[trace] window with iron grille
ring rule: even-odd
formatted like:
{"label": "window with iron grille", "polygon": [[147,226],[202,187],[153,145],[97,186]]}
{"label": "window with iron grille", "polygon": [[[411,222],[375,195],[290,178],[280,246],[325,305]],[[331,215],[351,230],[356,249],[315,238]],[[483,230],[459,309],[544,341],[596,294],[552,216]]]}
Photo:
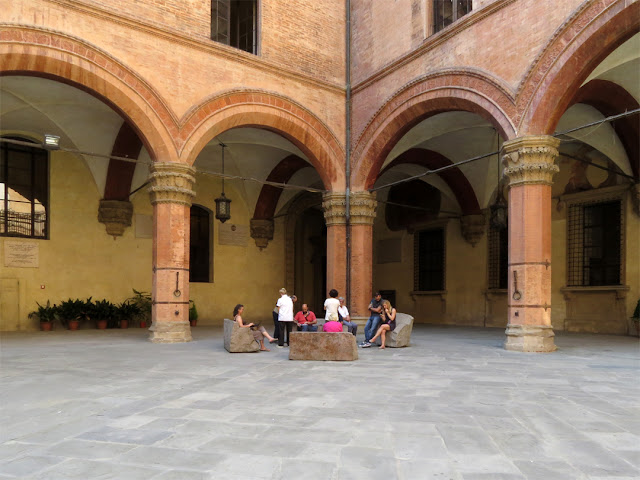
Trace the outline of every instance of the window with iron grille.
{"label": "window with iron grille", "polygon": [[445,289],[445,230],[442,228],[434,229],[417,232],[414,237],[414,288],[418,291],[441,291]]}
{"label": "window with iron grille", "polygon": [[234,47],[253,54],[257,54],[258,24],[257,14],[258,10],[257,0],[211,0],[211,19],[212,27],[211,38],[215,41]]}
{"label": "window with iron grille", "polygon": [[189,282],[211,282],[210,256],[211,248],[211,212],[207,209],[193,204],[190,210],[190,261]]}
{"label": "window with iron grille", "polygon": [[[0,236],[39,238],[48,239],[49,169],[49,159],[48,152],[38,147],[33,147],[2,142],[0,146]],[[13,138],[15,140],[30,141],[22,138]]]}
{"label": "window with iron grille", "polygon": [[568,258],[568,286],[606,286],[620,285],[622,281],[622,263],[621,259],[622,245],[622,207],[620,199],[619,200],[594,203],[573,204],[569,206],[567,222]]}
{"label": "window with iron grille", "polygon": [[436,33],[459,19],[463,16],[472,11],[472,0],[433,0],[433,32]]}
{"label": "window with iron grille", "polygon": [[488,238],[489,251],[488,260],[488,289],[508,289],[508,228],[504,228],[498,229],[491,225],[489,229]]}

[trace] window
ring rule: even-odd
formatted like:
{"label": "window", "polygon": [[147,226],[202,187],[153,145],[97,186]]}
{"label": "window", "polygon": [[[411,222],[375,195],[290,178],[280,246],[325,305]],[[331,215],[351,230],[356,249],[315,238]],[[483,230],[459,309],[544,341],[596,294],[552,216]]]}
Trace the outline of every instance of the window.
{"label": "window", "polygon": [[433,0],[433,32],[436,33],[459,19],[463,16],[472,11],[472,0]]}
{"label": "window", "polygon": [[209,210],[199,206],[193,205],[190,210],[190,271],[189,282],[211,282],[211,264],[210,260],[211,244],[211,214]]}
{"label": "window", "polygon": [[615,200],[597,203],[574,204],[569,206],[568,215],[568,286],[587,286],[620,285],[622,280],[621,269],[622,231],[621,200]]}
{"label": "window", "polygon": [[211,38],[215,41],[240,49],[253,54],[257,54],[257,0],[211,0],[211,7],[212,29]]}
{"label": "window", "polygon": [[488,240],[489,249],[488,262],[488,289],[508,289],[508,228],[504,228],[498,229],[491,225],[489,229]]}
{"label": "window", "polygon": [[414,239],[414,288],[418,291],[440,291],[444,290],[445,256],[445,232],[443,228],[416,232]]}
{"label": "window", "polygon": [[[48,238],[49,163],[47,151],[40,148],[1,142],[0,147],[0,235],[5,236],[40,238]],[[14,140],[29,141],[21,138],[13,138]]]}

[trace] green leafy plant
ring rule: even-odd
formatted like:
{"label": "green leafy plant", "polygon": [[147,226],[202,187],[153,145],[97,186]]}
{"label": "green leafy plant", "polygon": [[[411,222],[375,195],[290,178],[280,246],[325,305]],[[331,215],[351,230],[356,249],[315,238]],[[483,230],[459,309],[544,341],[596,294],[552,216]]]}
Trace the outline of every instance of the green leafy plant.
{"label": "green leafy plant", "polygon": [[189,319],[190,321],[194,321],[198,320],[198,312],[194,301],[190,299],[189,314]]}
{"label": "green leafy plant", "polygon": [[107,328],[114,328],[118,325],[118,320],[117,316],[118,314],[116,305],[109,301],[105,299],[97,301],[93,302],[92,314],[92,318],[97,321],[102,320],[107,320]]}
{"label": "green leafy plant", "polygon": [[58,305],[51,305],[49,299],[45,307],[36,302],[38,306],[37,310],[33,311],[28,314],[28,319],[36,319],[40,322],[49,322],[53,323],[58,317]]}
{"label": "green leafy plant", "polygon": [[81,321],[90,319],[91,303],[91,297],[86,301],[78,299],[74,300],[70,298],[68,300],[62,301],[58,307],[58,311],[57,312],[61,322],[65,328],[68,327],[69,321],[77,320]]}
{"label": "green leafy plant", "polygon": [[127,302],[137,305],[140,310],[139,320],[147,322],[145,323],[150,323],[151,318],[152,314],[152,298],[150,293],[139,291],[132,289],[134,294],[133,296],[128,298]]}
{"label": "green leafy plant", "polygon": [[142,315],[142,310],[136,303],[132,303],[127,300],[117,306],[116,310],[116,314],[118,322],[125,320],[134,320]]}

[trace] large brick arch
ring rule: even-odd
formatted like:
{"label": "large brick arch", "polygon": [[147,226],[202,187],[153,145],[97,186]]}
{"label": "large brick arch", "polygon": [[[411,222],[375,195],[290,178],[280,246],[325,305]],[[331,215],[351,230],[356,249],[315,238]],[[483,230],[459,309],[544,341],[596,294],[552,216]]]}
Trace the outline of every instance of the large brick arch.
{"label": "large brick arch", "polygon": [[179,161],[172,138],[178,134],[177,123],[159,95],[135,73],[106,53],[94,46],[74,37],[60,33],[28,26],[4,25],[0,31],[0,75],[29,75],[47,78],[66,83],[90,93],[116,110],[137,132],[153,160],[164,161]]}
{"label": "large brick arch", "polygon": [[182,144],[181,157],[192,166],[197,156],[207,143],[223,132],[233,128],[248,127],[261,128],[275,132],[288,139],[304,153],[317,171],[326,189],[337,191],[344,190],[345,186],[344,150],[331,130],[311,112],[289,99],[276,93],[252,90],[234,90],[216,96],[191,109],[185,117],[179,140]]}
{"label": "large brick arch", "polygon": [[574,13],[556,32],[551,40],[536,60],[526,75],[518,90],[516,114],[514,118],[520,135],[535,134],[553,134],[560,118],[567,109],[580,86],[594,69],[600,63],[621,44],[640,31],[640,2],[629,3],[622,0],[591,0],[581,5]]}
{"label": "large brick arch", "polygon": [[448,111],[465,111],[478,114],[495,126],[504,139],[515,138],[515,131],[511,119],[516,110],[513,96],[509,90],[483,72],[472,69],[456,69],[437,72],[413,81],[395,93],[371,119],[355,144],[352,157],[351,189],[356,190],[368,189],[372,187],[388,154],[396,143],[412,128],[423,120],[431,116]]}

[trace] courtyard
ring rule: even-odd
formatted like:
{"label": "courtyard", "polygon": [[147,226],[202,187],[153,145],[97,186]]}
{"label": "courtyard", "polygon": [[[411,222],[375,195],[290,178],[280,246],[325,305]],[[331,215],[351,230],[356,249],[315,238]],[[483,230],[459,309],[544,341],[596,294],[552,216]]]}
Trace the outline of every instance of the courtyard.
{"label": "courtyard", "polygon": [[193,329],[194,342],[164,345],[150,344],[146,329],[3,333],[1,342],[2,412],[0,427],[0,478],[55,479],[233,479],[510,479],[631,479],[640,477],[639,349],[637,337],[561,333],[556,336],[557,352],[549,354],[523,354],[503,350],[504,330],[416,325],[410,349],[360,349],[358,362],[289,362],[287,348],[252,354],[229,354],[223,349],[221,328],[199,327]]}

